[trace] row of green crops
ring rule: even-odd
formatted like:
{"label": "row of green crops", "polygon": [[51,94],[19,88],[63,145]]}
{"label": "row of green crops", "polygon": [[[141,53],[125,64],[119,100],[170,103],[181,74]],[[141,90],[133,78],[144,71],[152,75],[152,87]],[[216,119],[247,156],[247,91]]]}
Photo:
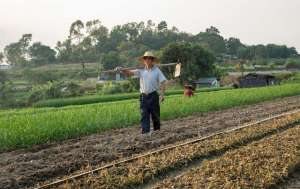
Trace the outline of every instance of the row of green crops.
{"label": "row of green crops", "polygon": [[[16,114],[11,114],[0,117],[0,151],[24,147],[28,147],[37,144],[77,137],[103,131],[107,129],[125,127],[139,123],[140,116],[138,103],[137,99],[125,101],[77,106],[66,108],[42,108],[35,112],[34,109],[29,110],[21,110]],[[229,90],[210,92],[204,92],[197,94],[192,98],[186,98],[181,95],[167,97],[166,101],[161,106],[161,116],[163,120],[175,118],[182,116],[186,116],[198,112],[204,112],[223,109],[235,106],[249,104],[286,96],[300,95],[300,84],[288,84],[284,85],[271,87]]]}
{"label": "row of green crops", "polygon": [[[113,103],[121,104],[126,103],[135,102],[138,100],[139,96],[138,95],[134,97],[136,98],[126,100],[126,99],[121,100],[117,101],[102,102],[98,103],[79,105],[72,105],[60,107],[47,107],[35,108],[17,109],[13,109],[0,111],[0,117],[7,116],[20,115],[27,114],[37,114],[47,112],[57,111],[58,109],[61,110],[79,109],[88,107],[92,108],[93,107],[106,106],[107,102],[109,104],[115,104]],[[179,97],[177,96],[182,96],[181,92],[180,95],[176,94],[168,95],[167,94],[168,98]]]}
{"label": "row of green crops", "polygon": [[[34,107],[60,107],[72,105],[80,105],[98,103],[108,102],[125,100],[137,98],[139,94],[140,93],[134,92],[136,93],[115,94],[109,95],[93,95],[80,97],[66,98],[53,99],[40,101],[34,104]],[[171,91],[167,93],[167,95],[171,95],[178,94],[182,93],[182,90],[174,90],[176,91]]]}
{"label": "row of green crops", "polygon": [[[134,99],[138,98],[139,94],[139,93],[135,92],[137,93],[118,94],[110,95],[93,95],[80,97],[68,98],[63,98],[46,100],[38,102],[34,104],[34,107],[60,107],[72,105],[80,105],[98,103],[116,101],[126,100],[130,99]],[[198,92],[205,92],[223,90],[230,89],[229,87],[226,87],[222,88],[206,88],[198,90]],[[183,94],[183,90],[171,90],[166,92],[166,96],[172,95]]]}

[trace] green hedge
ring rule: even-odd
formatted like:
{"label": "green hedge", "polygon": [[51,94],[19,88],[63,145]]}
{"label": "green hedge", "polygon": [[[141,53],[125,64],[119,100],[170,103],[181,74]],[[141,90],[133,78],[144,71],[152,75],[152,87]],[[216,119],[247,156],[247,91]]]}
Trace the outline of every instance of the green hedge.
{"label": "green hedge", "polygon": [[[139,97],[139,93],[135,92],[135,93],[118,94],[106,95],[93,95],[80,97],[68,98],[63,98],[46,100],[40,101],[34,104],[33,107],[60,107],[74,105],[79,105],[90,104],[108,102],[126,100],[131,99],[135,99]],[[228,87],[224,87],[226,88],[206,88],[198,90],[198,92],[204,92],[221,90],[232,89]],[[169,90],[171,91],[166,91],[166,96],[173,95],[183,94],[183,90]]]}

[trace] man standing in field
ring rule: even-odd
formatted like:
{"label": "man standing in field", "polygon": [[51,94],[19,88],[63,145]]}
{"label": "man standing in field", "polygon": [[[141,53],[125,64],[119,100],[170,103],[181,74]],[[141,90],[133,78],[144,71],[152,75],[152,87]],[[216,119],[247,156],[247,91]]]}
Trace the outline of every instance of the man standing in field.
{"label": "man standing in field", "polygon": [[140,56],[140,61],[144,63],[144,68],[140,69],[132,70],[121,69],[119,66],[116,70],[120,71],[127,76],[137,76],[140,80],[140,100],[141,122],[142,134],[149,133],[150,131],[150,115],[153,123],[154,131],[160,130],[160,104],[164,99],[164,95],[165,89],[166,79],[162,72],[156,64],[158,63],[158,59],[152,52],[148,51],[141,57]]}

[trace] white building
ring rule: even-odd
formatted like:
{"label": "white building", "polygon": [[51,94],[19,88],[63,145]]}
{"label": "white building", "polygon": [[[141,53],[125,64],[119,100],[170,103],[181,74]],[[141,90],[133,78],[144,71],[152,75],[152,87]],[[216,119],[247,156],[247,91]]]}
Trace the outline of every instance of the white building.
{"label": "white building", "polygon": [[12,68],[11,67],[11,65],[5,62],[1,62],[3,63],[0,63],[0,70],[4,70]]}
{"label": "white building", "polygon": [[220,84],[217,78],[215,77],[208,77],[206,78],[200,78],[197,80],[193,82],[197,87],[220,87]]}

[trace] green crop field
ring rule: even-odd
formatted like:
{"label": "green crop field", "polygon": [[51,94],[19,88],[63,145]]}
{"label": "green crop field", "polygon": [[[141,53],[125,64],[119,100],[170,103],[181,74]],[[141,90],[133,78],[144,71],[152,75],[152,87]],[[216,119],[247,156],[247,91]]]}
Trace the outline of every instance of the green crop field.
{"label": "green crop field", "polygon": [[[76,106],[72,106],[60,108],[43,108],[33,109],[13,110],[5,112],[0,112],[0,151],[24,147],[29,147],[33,145],[82,136],[103,131],[108,129],[125,127],[139,123],[140,118],[138,100],[126,100],[118,102],[111,102],[96,104]],[[204,92],[196,94],[193,98],[186,98],[181,95],[175,95],[168,97],[165,102],[161,105],[161,116],[163,120],[175,118],[190,115],[194,113],[218,110],[240,105],[245,105],[286,96],[300,95],[300,84],[288,84],[279,86],[258,88],[227,90],[210,92]]]}

